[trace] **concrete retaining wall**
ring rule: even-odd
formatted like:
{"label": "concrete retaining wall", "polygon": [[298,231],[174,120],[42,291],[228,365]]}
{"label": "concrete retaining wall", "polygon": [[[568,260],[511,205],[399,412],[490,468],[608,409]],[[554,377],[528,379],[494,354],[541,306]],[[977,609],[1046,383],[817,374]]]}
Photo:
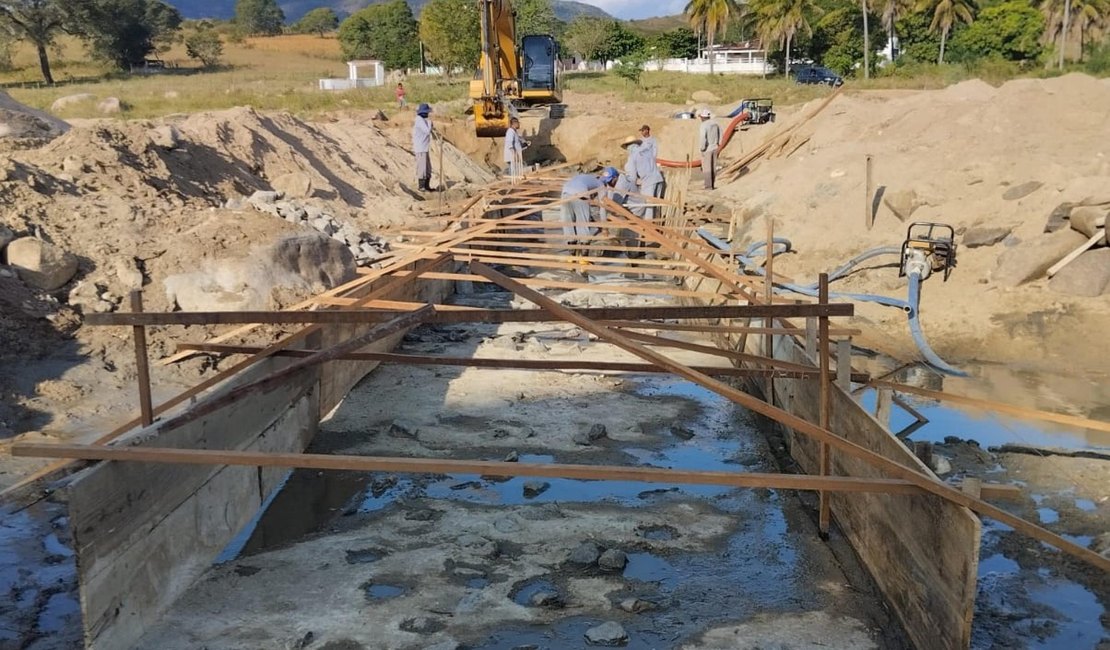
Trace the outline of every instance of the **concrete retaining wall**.
{"label": "concrete retaining wall", "polygon": [[[150,625],[206,570],[279,485],[288,470],[275,468],[219,467],[103,462],[73,476],[65,489],[73,535],[86,646],[113,650],[132,646]],[[195,449],[225,449],[286,452],[302,452],[316,433],[319,419],[341,401],[349,389],[376,366],[376,362],[337,362],[303,370],[273,392],[250,396],[172,431],[157,435],[156,426],[133,434],[120,443]],[[423,282],[390,298],[439,302],[453,290],[449,282]],[[326,347],[367,329],[367,325],[326,326],[308,345]],[[222,394],[234,386],[253,381],[293,361],[286,358],[271,358],[253,367],[215,394]],[[366,347],[365,351],[389,351],[398,343],[403,333]],[[381,282],[364,287],[363,296]]]}

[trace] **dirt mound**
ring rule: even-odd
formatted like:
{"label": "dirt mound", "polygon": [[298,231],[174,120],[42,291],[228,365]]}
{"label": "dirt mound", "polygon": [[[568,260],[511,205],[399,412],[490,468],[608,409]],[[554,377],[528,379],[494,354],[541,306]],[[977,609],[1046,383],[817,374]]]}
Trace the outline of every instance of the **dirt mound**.
{"label": "dirt mound", "polygon": [[5,92],[0,89],[0,151],[18,149],[39,146],[55,138],[69,130],[69,124],[46,113],[26,106],[14,100]]}
{"label": "dirt mound", "polygon": [[[931,339],[941,355],[999,361],[1052,357],[1074,359],[1075,341],[1057,321],[1082,316],[1093,331],[1110,324],[1110,301],[1106,297],[1076,300],[1051,291],[1042,277],[1015,288],[1003,287],[996,272],[1002,251],[1036,251],[1050,215],[1067,199],[1064,191],[1075,177],[1101,178],[1110,187],[1110,157],[1105,134],[1110,125],[1110,86],[1085,75],[1073,74],[1051,79],[1014,80],[995,89],[980,81],[963,82],[943,90],[894,95],[844,94],[809,123],[800,126],[787,151],[797,151],[759,162],[748,175],[722,187],[720,194],[733,200],[750,224],[744,238],[762,238],[764,213],[777,218],[776,235],[791,238],[799,254],[784,257],[781,271],[808,281],[868,248],[901,244],[910,221],[950,223],[960,235],[967,229],[1011,229],[1010,235],[988,245],[959,249],[959,266],[948,283],[930,279],[923,291],[923,318]],[[836,289],[904,296],[905,284],[893,270],[872,269],[838,282]],[[860,312],[884,327],[901,343],[886,343],[913,357],[902,314],[864,306]],[[1025,314],[1043,310],[1047,322],[1022,334],[1000,314]],[[864,189],[867,155],[873,160],[873,188],[880,198],[867,201]],[[1080,357],[1087,368],[1110,362],[1110,353],[1103,349]],[[812,109],[814,104],[779,122],[775,130],[785,128]],[[876,224],[869,230],[864,217],[874,207]]]}

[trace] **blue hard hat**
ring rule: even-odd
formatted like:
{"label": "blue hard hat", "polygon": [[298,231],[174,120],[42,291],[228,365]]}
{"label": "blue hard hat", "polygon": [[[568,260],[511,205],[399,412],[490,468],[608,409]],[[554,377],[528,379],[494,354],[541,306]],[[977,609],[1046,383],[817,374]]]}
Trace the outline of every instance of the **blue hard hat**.
{"label": "blue hard hat", "polygon": [[431,107],[426,103],[421,103],[417,108],[416,112],[418,115],[425,116],[431,112]]}
{"label": "blue hard hat", "polygon": [[603,182],[607,182],[617,178],[619,174],[618,170],[611,166],[604,168],[600,177]]}

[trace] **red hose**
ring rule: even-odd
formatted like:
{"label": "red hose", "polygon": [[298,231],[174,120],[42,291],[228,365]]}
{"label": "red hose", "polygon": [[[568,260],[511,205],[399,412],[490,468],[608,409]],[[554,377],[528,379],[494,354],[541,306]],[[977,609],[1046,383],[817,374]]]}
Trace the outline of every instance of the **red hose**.
{"label": "red hose", "polygon": [[[726,128],[725,133],[719,146],[718,151],[723,150],[730,140],[737,127],[750,118],[750,113],[746,110],[734,117]],[[676,168],[700,168],[701,164],[701,160],[685,161],[677,161],[657,158],[657,162],[661,167]]]}

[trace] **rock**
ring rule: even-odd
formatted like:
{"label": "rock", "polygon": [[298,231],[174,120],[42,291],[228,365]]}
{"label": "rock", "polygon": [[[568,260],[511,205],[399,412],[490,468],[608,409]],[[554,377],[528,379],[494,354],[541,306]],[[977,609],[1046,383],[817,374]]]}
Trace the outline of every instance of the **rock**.
{"label": "rock", "polygon": [[497,543],[493,541],[477,535],[469,534],[464,534],[458,538],[456,542],[463,550],[469,554],[481,557],[488,558],[496,557],[499,553],[499,549]]}
{"label": "rock", "polygon": [[444,623],[434,618],[423,616],[418,617],[408,618],[401,622],[399,626],[401,630],[412,633],[421,634],[433,634],[442,630],[446,627]]}
{"label": "rock", "polygon": [[1104,557],[1110,558],[1110,532],[1106,532],[1098,536],[1094,541],[1092,545],[1092,550]]}
{"label": "rock", "polygon": [[1101,248],[1085,252],[1058,272],[1048,283],[1048,288],[1056,292],[1072,295],[1088,297],[1095,297],[1110,292],[1110,248]]}
{"label": "rock", "polygon": [[671,434],[682,440],[689,440],[695,437],[694,432],[680,425],[671,425],[670,430]]}
{"label": "rock", "polygon": [[247,200],[248,203],[257,209],[260,209],[258,205],[271,205],[277,202],[282,196],[280,192],[259,190],[254,192]]}
{"label": "rock", "polygon": [[598,564],[601,569],[608,571],[622,571],[625,567],[627,563],[627,555],[622,551],[618,549],[608,549],[598,557]]}
{"label": "rock", "polygon": [[529,600],[529,604],[534,607],[560,608],[564,606],[563,598],[557,592],[551,591],[545,591],[541,590],[534,593]]}
{"label": "rock", "polygon": [[631,613],[638,613],[654,609],[655,604],[638,598],[629,598],[621,601],[618,606],[622,610]]}
{"label": "rock", "polygon": [[310,222],[310,225],[315,229],[329,236],[329,237],[336,232],[336,227],[333,221],[327,218],[321,217]]}
{"label": "rock", "polygon": [[235,196],[228,199],[224,202],[223,207],[225,209],[235,211],[240,211],[247,207],[247,198]]}
{"label": "rock", "polygon": [[382,110],[378,110],[370,117],[371,121],[388,121],[388,118]]}
{"label": "rock", "polygon": [[1074,178],[1061,192],[1060,199],[1077,206],[1104,205],[1110,204],[1110,177],[1100,176]]}
{"label": "rock", "polygon": [[144,278],[143,273],[137,268],[133,260],[118,259],[116,262],[116,276],[123,285],[126,290],[142,289]]}
{"label": "rock", "polygon": [[290,172],[274,178],[271,184],[274,190],[281,192],[285,197],[302,199],[309,198],[313,192],[313,186],[311,178],[306,174],[302,172]]}
{"label": "rock", "polygon": [[96,313],[110,313],[115,309],[115,305],[112,302],[100,299],[93,302],[91,306],[91,310]]}
{"label": "rock", "polygon": [[21,280],[31,287],[46,291],[52,291],[65,285],[77,273],[78,261],[75,256],[54,245],[32,237],[24,237],[12,240],[5,248],[5,256],[8,264],[14,267]]}
{"label": "rock", "polygon": [[1110,215],[1110,208],[1091,206],[1082,206],[1072,209],[1069,218],[1069,224],[1072,229],[1077,231],[1089,238],[1093,237],[1098,231],[1102,231],[1104,238],[1097,244],[1106,244],[1107,240],[1105,236],[1107,220]]}
{"label": "rock", "polygon": [[11,229],[4,225],[0,224],[0,261],[4,260],[3,253],[6,246],[15,239],[14,233]]}
{"label": "rock", "polygon": [[713,104],[717,104],[721,102],[721,98],[710,91],[704,90],[699,90],[691,93],[691,99],[696,103]]}
{"label": "rock", "polygon": [[1058,205],[1050,214],[1048,219],[1044,227],[1043,232],[1050,233],[1064,228],[1067,224],[1070,213],[1075,204],[1065,202]]}
{"label": "rock", "polygon": [[580,566],[587,567],[596,564],[601,554],[599,547],[595,544],[591,542],[583,542],[568,555],[568,562]]}
{"label": "rock", "polygon": [[545,492],[550,487],[549,483],[541,481],[528,481],[523,484],[523,496],[526,498],[534,498]]}
{"label": "rock", "polygon": [[1039,181],[1029,181],[1019,185],[1011,187],[1004,192],[1002,196],[1003,200],[1011,201],[1018,200],[1031,194],[1043,186],[1043,182]]}
{"label": "rock", "polygon": [[589,437],[587,432],[583,431],[579,431],[572,435],[572,442],[578,445],[583,446],[588,446],[591,444],[591,440]]}
{"label": "rock", "polygon": [[607,436],[607,430],[604,424],[597,423],[597,424],[592,425],[587,434],[587,436],[590,441],[594,441],[603,438]]}
{"label": "rock", "polygon": [[511,533],[520,532],[522,528],[521,524],[515,519],[511,517],[504,517],[494,521],[494,527],[498,532],[505,533]]}
{"label": "rock", "polygon": [[1064,229],[1053,233],[1045,234],[1020,246],[1008,249],[999,256],[998,263],[991,276],[994,282],[1004,287],[1015,287],[1043,276],[1046,271],[1085,241],[1082,235],[1069,229]]}
{"label": "rock", "polygon": [[64,96],[54,101],[49,109],[53,112],[58,112],[74,105],[90,101],[95,99],[95,95],[88,93],[81,93],[77,94]]}
{"label": "rock", "polygon": [[392,421],[389,426],[387,432],[389,436],[397,438],[416,438],[416,432],[415,428],[410,426],[406,423],[396,421]]}
{"label": "rock", "polygon": [[950,461],[946,458],[936,454],[931,455],[931,461],[929,465],[936,475],[944,475],[949,473],[953,470]]}
{"label": "rock", "polygon": [[72,156],[67,156],[63,159],[62,166],[63,172],[74,175],[82,174],[88,169],[81,160]]}
{"label": "rock", "polygon": [[969,248],[987,247],[995,245],[1005,239],[1013,230],[1012,226],[993,227],[985,226],[979,226],[968,229],[964,234],[962,238],[963,245]]}
{"label": "rock", "polygon": [[602,646],[618,646],[626,644],[629,640],[629,636],[623,627],[618,622],[610,621],[588,629],[585,634],[585,638],[588,644]]}
{"label": "rock", "polygon": [[180,135],[176,127],[169,125],[161,125],[153,129],[149,132],[149,136],[152,142],[157,146],[167,150],[171,150],[177,148],[180,143]]}
{"label": "rock", "polygon": [[519,453],[515,450],[511,450],[506,456],[503,460],[503,462],[518,462],[519,458]]}
{"label": "rock", "polygon": [[269,261],[276,269],[298,275],[311,283],[313,290],[326,290],[353,280],[358,275],[354,257],[348,249],[334,240],[312,233],[287,235],[274,243],[269,250]]}
{"label": "rock", "polygon": [[122,105],[119,99],[114,97],[109,97],[97,103],[97,108],[98,112],[108,115],[111,114],[116,114],[120,113],[122,109]]}
{"label": "rock", "polygon": [[885,192],[883,196],[883,202],[899,220],[905,222],[911,217],[913,213],[920,205],[915,191],[911,189]]}

